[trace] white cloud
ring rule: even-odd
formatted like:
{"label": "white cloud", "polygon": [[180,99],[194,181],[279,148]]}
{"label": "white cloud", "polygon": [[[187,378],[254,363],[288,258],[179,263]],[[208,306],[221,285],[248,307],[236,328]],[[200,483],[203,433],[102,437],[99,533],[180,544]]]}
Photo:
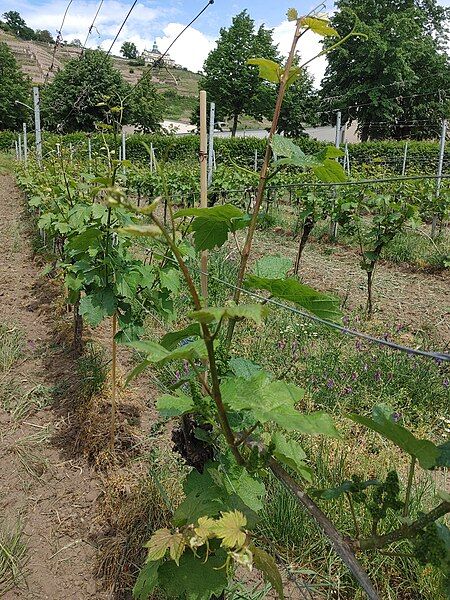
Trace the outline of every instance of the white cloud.
{"label": "white cloud", "polygon": [[[169,54],[172,59],[178,64],[195,72],[202,70],[204,61],[209,53],[216,45],[214,39],[208,37],[200,31],[190,26],[174,45]],[[164,52],[183,29],[184,25],[177,23],[169,23],[163,30],[164,36],[155,38],[161,52]]]}
{"label": "white cloud", "polygon": [[[301,64],[316,56],[322,50],[321,37],[309,31],[303,35],[298,44],[297,48],[301,58]],[[278,48],[282,55],[287,56],[290,50],[294,33],[295,26],[293,22],[283,21],[281,24],[274,28],[273,37],[275,43],[278,44]],[[309,72],[313,76],[316,87],[319,87],[322,79],[324,75],[327,63],[326,57],[322,56],[314,60],[308,67]]]}
{"label": "white cloud", "polygon": [[[108,48],[127,14],[130,7],[129,2],[118,0],[105,0],[98,15],[87,46],[94,47],[100,46]],[[122,42],[129,39],[136,38],[144,48],[161,28],[155,22],[166,14],[164,10],[156,7],[149,7],[142,3],[138,3],[131,14],[119,37],[120,42],[114,51],[119,50]],[[67,0],[50,0],[50,2],[38,6],[25,2],[18,9],[30,27],[34,29],[47,29],[55,37],[60,27],[67,4]],[[79,0],[72,3],[68,10],[62,30],[63,39],[67,41],[77,38],[84,42],[98,6],[98,0]],[[144,37],[148,30],[148,39]],[[150,27],[154,27],[154,32],[151,31]]]}

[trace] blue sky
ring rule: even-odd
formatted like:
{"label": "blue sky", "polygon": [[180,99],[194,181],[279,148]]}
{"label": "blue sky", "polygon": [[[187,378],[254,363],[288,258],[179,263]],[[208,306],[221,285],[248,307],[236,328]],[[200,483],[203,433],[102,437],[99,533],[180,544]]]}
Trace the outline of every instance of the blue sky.
{"label": "blue sky", "polygon": [[[183,35],[170,52],[171,57],[178,63],[194,71],[200,70],[209,51],[214,47],[220,28],[229,26],[234,15],[246,8],[258,25],[264,23],[274,30],[274,38],[282,53],[287,53],[291,41],[293,24],[287,22],[285,16],[288,8],[295,6],[300,13],[307,13],[318,4],[307,0],[281,0],[274,2],[267,0],[215,0],[198,21]],[[205,4],[208,0],[139,0],[120,36],[112,52],[119,54],[121,44],[126,40],[134,41],[140,51],[151,48],[155,39],[163,52],[181,30]],[[55,37],[69,0],[0,0],[0,14],[10,10],[18,10],[33,29],[48,29]],[[96,22],[96,27],[89,39],[88,46],[108,49],[133,0],[105,0]],[[77,38],[84,41],[100,0],[72,0],[62,32],[63,38],[68,41]],[[320,39],[310,32],[301,40],[300,52],[304,59],[309,59],[320,50]],[[321,58],[310,66],[310,71],[319,85],[326,65],[325,59]],[[333,10],[333,0],[327,0],[327,11]],[[450,5],[450,0],[442,0],[443,4]]]}

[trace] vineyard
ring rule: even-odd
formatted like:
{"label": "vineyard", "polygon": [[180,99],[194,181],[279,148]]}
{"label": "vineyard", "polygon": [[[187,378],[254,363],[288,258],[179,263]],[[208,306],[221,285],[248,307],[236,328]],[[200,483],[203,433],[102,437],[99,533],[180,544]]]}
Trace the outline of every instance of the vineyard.
{"label": "vineyard", "polygon": [[[120,107],[110,106],[109,119],[92,134],[44,135],[42,148],[35,154],[35,138],[28,134],[26,150],[16,133],[0,133],[1,158],[0,363],[0,443],[6,483],[3,505],[9,526],[0,526],[0,595],[5,598],[94,598],[262,600],[266,598],[435,600],[448,597],[450,582],[449,482],[449,356],[450,181],[445,154],[433,143],[400,144],[379,142],[343,148],[304,139],[294,141],[275,132],[284,93],[301,70],[293,64],[296,43],[306,28],[333,40],[337,32],[322,18],[298,16],[292,9],[288,17],[296,23],[294,42],[285,68],[268,59],[253,59],[261,77],[278,86],[277,106],[268,140],[217,140],[209,161],[206,144],[206,93],[200,96],[201,136],[124,136]],[[20,517],[12,522],[8,506]]]}

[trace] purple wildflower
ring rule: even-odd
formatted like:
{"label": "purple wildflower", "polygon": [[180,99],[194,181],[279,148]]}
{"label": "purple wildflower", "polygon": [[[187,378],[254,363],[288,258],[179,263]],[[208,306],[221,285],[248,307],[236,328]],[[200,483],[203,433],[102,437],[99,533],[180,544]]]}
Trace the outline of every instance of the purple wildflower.
{"label": "purple wildflower", "polygon": [[381,371],[377,370],[374,375],[374,377],[375,381],[380,382],[382,377],[381,376]]}
{"label": "purple wildflower", "polygon": [[328,379],[326,384],[329,389],[332,389],[334,386],[334,380],[332,379]]}
{"label": "purple wildflower", "polygon": [[400,421],[402,417],[401,413],[399,412],[394,412],[391,417],[392,417],[393,422],[396,423]]}
{"label": "purple wildflower", "polygon": [[284,349],[286,345],[286,341],[284,340],[279,340],[278,343],[278,349],[280,350],[284,350]]}
{"label": "purple wildflower", "polygon": [[344,387],[343,392],[345,394],[351,394],[353,390],[352,391],[352,387],[348,386],[349,387]]}
{"label": "purple wildflower", "polygon": [[358,376],[357,372],[353,371],[351,374],[351,378],[353,382],[354,381],[358,378]]}
{"label": "purple wildflower", "polygon": [[448,388],[450,384],[450,382],[448,378],[445,378],[442,383],[445,388]]}

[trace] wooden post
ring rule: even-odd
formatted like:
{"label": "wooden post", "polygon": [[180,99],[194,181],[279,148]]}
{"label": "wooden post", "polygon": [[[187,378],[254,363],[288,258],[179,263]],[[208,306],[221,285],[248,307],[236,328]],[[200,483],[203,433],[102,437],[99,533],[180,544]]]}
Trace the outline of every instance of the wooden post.
{"label": "wooden post", "polygon": [[[200,164],[201,170],[200,175],[201,179],[200,184],[201,193],[200,200],[200,204],[201,208],[207,208],[207,192],[208,188],[207,173],[207,112],[206,91],[200,91]],[[207,273],[208,263],[208,255],[207,251],[202,251],[201,256],[201,289],[204,302],[207,303],[208,289],[208,277]]]}
{"label": "wooden post", "polygon": [[116,428],[116,374],[117,352],[117,346],[115,338],[117,331],[117,315],[115,312],[112,318],[112,368],[111,372],[112,382],[111,414],[110,431],[110,449],[112,453],[114,451]]}

